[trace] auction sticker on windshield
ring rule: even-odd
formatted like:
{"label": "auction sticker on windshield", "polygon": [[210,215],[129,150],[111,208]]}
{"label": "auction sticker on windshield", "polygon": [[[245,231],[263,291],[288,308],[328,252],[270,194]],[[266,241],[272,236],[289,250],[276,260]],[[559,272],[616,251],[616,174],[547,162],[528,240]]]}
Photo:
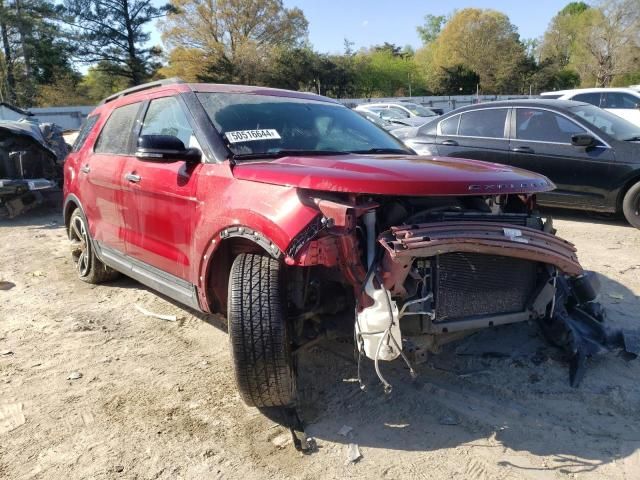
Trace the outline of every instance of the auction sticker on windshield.
{"label": "auction sticker on windshield", "polygon": [[279,133],[274,129],[262,129],[258,130],[254,130],[234,131],[226,132],[225,135],[230,143],[234,143],[254,141],[262,140],[281,139]]}

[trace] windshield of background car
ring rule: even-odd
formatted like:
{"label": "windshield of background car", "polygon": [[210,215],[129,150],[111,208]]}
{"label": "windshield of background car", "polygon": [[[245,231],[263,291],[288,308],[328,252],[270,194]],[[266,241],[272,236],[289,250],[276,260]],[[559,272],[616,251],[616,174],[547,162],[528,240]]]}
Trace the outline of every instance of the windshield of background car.
{"label": "windshield of background car", "polygon": [[427,117],[436,116],[435,112],[432,111],[426,108],[416,104],[414,104],[406,103],[402,105],[415,115],[420,116]]}
{"label": "windshield of background car", "polygon": [[210,119],[234,155],[274,154],[280,151],[329,152],[343,152],[380,150],[401,150],[410,153],[399,141],[369,121],[342,105],[306,99],[263,95],[231,93],[197,93],[198,97]]}
{"label": "windshield of background car", "polygon": [[637,139],[640,135],[640,128],[632,123],[607,111],[591,105],[579,105],[581,106],[569,107],[570,111],[583,119],[590,124],[598,128],[618,140],[626,140]]}

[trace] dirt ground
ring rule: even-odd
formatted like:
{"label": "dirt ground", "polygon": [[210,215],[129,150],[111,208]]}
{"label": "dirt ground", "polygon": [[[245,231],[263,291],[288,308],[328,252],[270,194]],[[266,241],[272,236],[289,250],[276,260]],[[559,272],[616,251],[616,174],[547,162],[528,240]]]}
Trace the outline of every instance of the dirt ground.
{"label": "dirt ground", "polygon": [[[533,479],[563,478],[640,479],[640,362],[612,352],[591,360],[584,383],[575,390],[568,385],[568,368],[560,353],[544,343],[533,325],[502,327],[462,340],[420,367],[418,381],[412,384],[400,362],[382,367],[395,389],[385,397],[369,362],[364,369],[369,388],[363,393],[353,381],[356,374],[348,343],[333,341],[318,345],[302,361],[303,416],[318,451],[306,456],[293,450],[288,430],[256,409],[244,407],[235,388],[223,318],[197,316],[126,278],[97,288],[76,280],[59,213],[39,211],[0,224],[0,281],[12,282],[16,287],[0,291],[0,479],[170,478],[207,479],[215,478],[270,479],[290,478]],[[600,273],[603,289],[601,300],[607,308],[611,324],[639,330],[640,310],[640,233],[618,220],[599,220],[584,213],[554,212],[558,234],[577,244],[583,265]],[[136,304],[154,312],[178,315],[177,323],[146,317],[135,309]],[[362,458],[355,464],[345,464],[350,442],[358,445]],[[339,433],[344,425],[352,429],[345,437]]]}

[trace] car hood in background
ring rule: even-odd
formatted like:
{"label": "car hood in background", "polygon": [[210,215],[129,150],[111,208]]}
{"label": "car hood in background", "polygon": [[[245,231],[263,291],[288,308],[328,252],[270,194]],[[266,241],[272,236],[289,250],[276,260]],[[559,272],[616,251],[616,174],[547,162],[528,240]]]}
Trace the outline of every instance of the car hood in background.
{"label": "car hood in background", "polygon": [[345,155],[310,157],[289,156],[274,160],[240,163],[233,167],[234,177],[238,179],[272,184],[294,186],[300,188],[324,191],[394,195],[424,196],[429,195],[466,195],[512,193],[533,193],[553,190],[556,186],[544,176],[524,170],[497,164],[464,159],[405,155],[354,155]]}

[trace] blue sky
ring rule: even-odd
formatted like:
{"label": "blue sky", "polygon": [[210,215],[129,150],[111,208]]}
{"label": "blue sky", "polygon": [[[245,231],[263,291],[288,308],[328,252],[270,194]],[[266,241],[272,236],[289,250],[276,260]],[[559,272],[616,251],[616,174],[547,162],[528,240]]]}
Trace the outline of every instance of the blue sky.
{"label": "blue sky", "polygon": [[416,48],[422,45],[416,31],[416,26],[421,24],[425,14],[446,15],[454,10],[468,7],[483,8],[491,8],[505,13],[517,27],[522,38],[537,38],[543,34],[551,18],[571,0],[537,0],[533,2],[525,2],[521,0],[464,1],[456,0],[440,1],[424,0],[283,0],[287,8],[296,6],[302,9],[309,23],[309,38],[315,49],[321,52],[338,53],[343,52],[343,41],[345,37],[354,42],[356,49],[382,43],[386,41],[402,46],[409,44]]}
{"label": "blue sky", "polygon": [[[505,13],[518,28],[521,38],[537,38],[543,34],[553,16],[571,0],[537,0],[533,2],[524,2],[520,0],[480,0],[472,1],[450,0],[446,1],[418,0],[283,0],[286,7],[298,7],[302,9],[309,23],[309,40],[317,51],[325,53],[342,53],[344,49],[344,39],[346,38],[355,43],[355,49],[388,42],[401,46],[410,45],[416,48],[422,46],[415,27],[422,24],[425,14],[446,15],[454,10],[468,7],[483,8],[491,8]],[[151,42],[155,44],[161,42],[157,31],[153,31]]]}

